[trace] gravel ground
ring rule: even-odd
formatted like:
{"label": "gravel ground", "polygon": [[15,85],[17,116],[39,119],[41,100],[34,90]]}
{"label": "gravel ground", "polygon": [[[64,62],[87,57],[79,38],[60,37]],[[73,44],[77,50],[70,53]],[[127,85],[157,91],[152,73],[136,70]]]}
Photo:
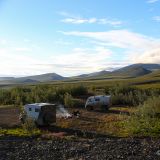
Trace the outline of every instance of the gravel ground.
{"label": "gravel ground", "polygon": [[52,140],[25,139],[6,137],[0,139],[0,160],[10,160],[14,159],[19,160],[19,159],[26,160],[64,160],[99,160],[112,159],[117,160],[115,159],[136,160],[160,160],[160,153],[156,151],[160,151],[160,139],[154,139],[146,138],[142,139],[134,138],[126,138],[128,139],[120,138],[100,138],[94,139],[66,140],[62,139]]}

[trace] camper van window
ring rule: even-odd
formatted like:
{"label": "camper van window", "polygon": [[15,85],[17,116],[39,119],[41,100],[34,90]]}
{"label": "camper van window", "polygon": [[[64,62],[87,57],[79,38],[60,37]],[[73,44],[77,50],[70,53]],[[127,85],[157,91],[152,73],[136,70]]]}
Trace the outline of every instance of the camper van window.
{"label": "camper van window", "polygon": [[29,111],[32,111],[32,108],[29,108]]}
{"label": "camper van window", "polygon": [[40,111],[39,108],[35,108],[35,112],[39,112]]}
{"label": "camper van window", "polygon": [[100,101],[100,99],[99,98],[95,98],[95,101]]}

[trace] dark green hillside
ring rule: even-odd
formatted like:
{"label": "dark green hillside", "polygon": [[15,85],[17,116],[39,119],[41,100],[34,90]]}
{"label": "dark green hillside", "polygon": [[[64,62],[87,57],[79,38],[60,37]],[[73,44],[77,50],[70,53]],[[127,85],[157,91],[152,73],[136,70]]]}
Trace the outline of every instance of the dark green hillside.
{"label": "dark green hillside", "polygon": [[92,78],[97,76],[101,76],[111,73],[108,71],[102,70],[102,71],[90,73],[88,74],[83,74],[78,76],[72,77],[73,79],[76,78]]}
{"label": "dark green hillside", "polygon": [[130,67],[125,67],[121,69],[117,70],[113,72],[112,71],[112,75],[117,76],[115,75],[120,76],[121,76],[136,77],[141,76],[151,73],[151,71],[143,68],[144,67],[138,66],[134,66]]}
{"label": "dark green hillside", "polygon": [[31,79],[27,79],[22,82],[24,83],[38,83],[39,81]]}
{"label": "dark green hillside", "polygon": [[152,71],[160,69],[160,64],[149,64],[137,63],[139,64],[134,64],[130,66],[144,67],[143,68],[148,70],[152,70]]}

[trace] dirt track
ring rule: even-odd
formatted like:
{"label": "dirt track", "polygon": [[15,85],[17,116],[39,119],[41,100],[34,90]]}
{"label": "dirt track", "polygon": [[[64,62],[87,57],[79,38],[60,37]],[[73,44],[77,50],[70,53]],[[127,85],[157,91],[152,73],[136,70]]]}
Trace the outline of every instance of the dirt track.
{"label": "dirt track", "polygon": [[20,124],[19,117],[20,110],[18,108],[14,107],[1,107],[0,110],[0,127],[12,127],[16,126]]}

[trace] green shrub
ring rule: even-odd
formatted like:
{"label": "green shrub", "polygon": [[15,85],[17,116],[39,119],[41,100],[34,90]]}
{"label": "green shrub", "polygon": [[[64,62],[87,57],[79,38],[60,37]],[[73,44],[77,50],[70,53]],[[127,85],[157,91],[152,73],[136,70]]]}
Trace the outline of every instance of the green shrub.
{"label": "green shrub", "polygon": [[106,95],[110,94],[113,98],[113,104],[117,104],[119,105],[123,104],[126,105],[135,106],[143,103],[148,97],[152,96],[156,96],[160,95],[160,89],[143,89],[136,88],[132,86],[124,84],[110,85],[106,85],[102,84],[102,86],[99,86],[99,82],[93,84],[92,85],[90,81],[88,86],[87,84],[87,87],[83,85],[79,85],[79,83],[71,84],[56,84],[58,85],[50,84],[43,84],[32,86],[22,86],[16,87],[9,89],[0,89],[0,104],[5,105],[9,105],[13,104],[16,106],[22,104],[40,102],[46,102],[53,103],[57,102],[64,103],[64,96],[67,92],[75,98],[77,98],[81,96],[88,95],[88,91],[89,91],[95,94],[103,94],[104,91]]}
{"label": "green shrub", "polygon": [[88,92],[87,88],[81,85],[79,86],[78,86],[71,88],[70,93],[72,96],[86,95]]}
{"label": "green shrub", "polygon": [[31,133],[30,133],[22,128],[17,128],[3,129],[0,128],[0,135],[7,135],[18,136],[22,137],[26,136],[24,137],[29,136],[37,136],[41,135],[41,131],[38,129],[35,130]]}
{"label": "green shrub", "polygon": [[67,92],[64,96],[64,105],[67,107],[73,107],[73,97],[68,93]]}
{"label": "green shrub", "polygon": [[27,119],[23,125],[22,123],[22,127],[24,130],[25,131],[30,134],[32,135],[33,134],[36,132],[39,132],[39,130],[36,125],[34,121],[31,119]]}
{"label": "green shrub", "polygon": [[153,94],[153,92],[149,92],[148,90],[143,90],[132,87],[125,85],[117,85],[111,88],[110,89],[106,88],[105,92],[110,94],[112,98],[112,104],[115,105],[125,105],[136,106],[143,103],[147,98]]}
{"label": "green shrub", "polygon": [[85,105],[83,101],[79,99],[74,98],[73,100],[72,98],[73,104],[73,106],[71,107],[78,108],[84,108]]}
{"label": "green shrub", "polygon": [[128,131],[130,135],[147,136],[160,136],[160,119],[158,118],[143,117],[139,117],[134,115],[135,116],[131,115],[133,116],[126,122],[125,123],[126,130]]}
{"label": "green shrub", "polygon": [[70,94],[66,93],[64,97],[64,103],[66,107],[79,108],[85,107],[84,106],[84,102],[83,101],[79,99],[73,98]]}
{"label": "green shrub", "polygon": [[[134,92],[136,89],[133,87],[131,87],[127,85],[122,84],[118,84],[114,86],[109,89],[109,93],[112,94],[127,94],[131,92]],[[108,88],[106,88],[106,92],[108,92]]]}
{"label": "green shrub", "polygon": [[134,134],[138,135],[151,136],[151,135],[155,136],[159,136],[160,134],[160,100],[160,96],[158,97],[154,97],[150,98],[144,102],[144,104],[139,106],[137,111],[133,114],[131,116],[127,122],[126,123],[126,128],[128,131],[129,132],[134,135]]}
{"label": "green shrub", "polygon": [[160,113],[160,96],[156,97],[152,97],[147,100],[147,102],[146,100],[142,106],[140,106],[139,112],[137,114],[141,116],[148,117],[157,117]]}

